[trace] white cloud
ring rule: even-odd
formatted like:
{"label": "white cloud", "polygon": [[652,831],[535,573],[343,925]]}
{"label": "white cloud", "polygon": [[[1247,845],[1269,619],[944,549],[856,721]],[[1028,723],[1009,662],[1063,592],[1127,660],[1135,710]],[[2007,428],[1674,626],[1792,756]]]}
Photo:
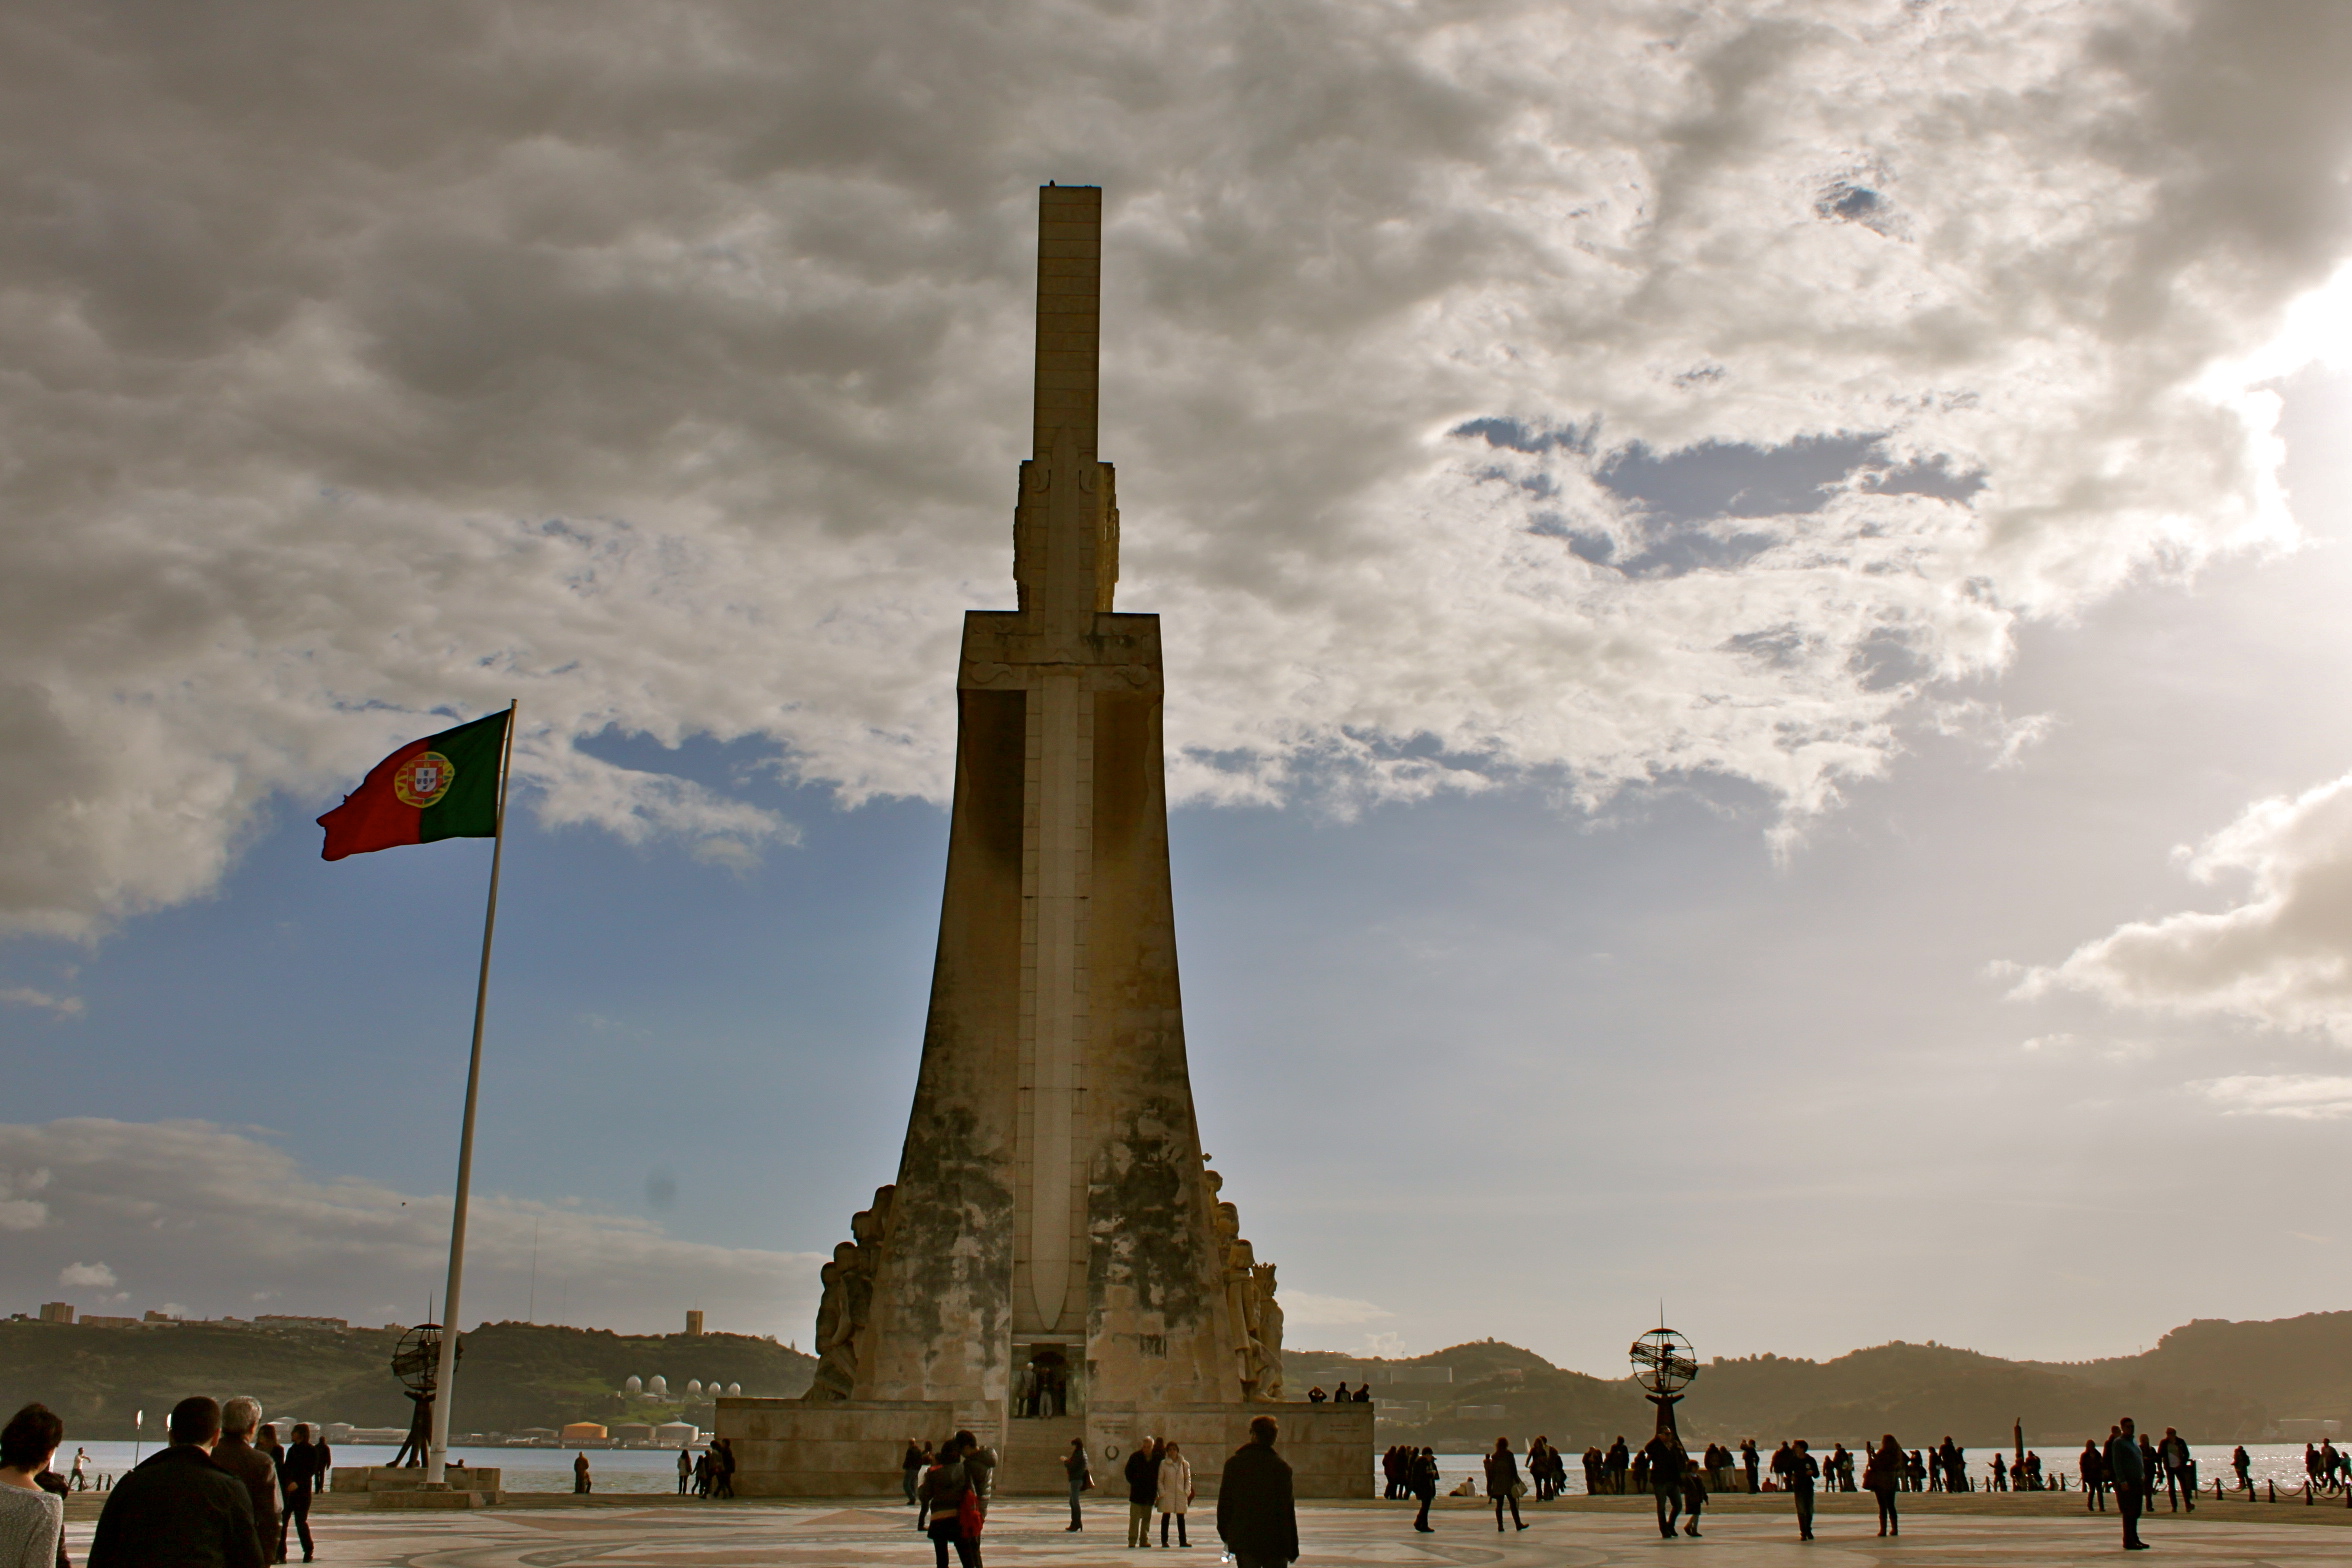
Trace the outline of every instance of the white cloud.
{"label": "white cloud", "polygon": [[2334,1120],[2352,1117],[2352,1077],[2299,1074],[2229,1076],[2206,1081],[2192,1087],[2230,1115],[2253,1115],[2305,1120]]}
{"label": "white cloud", "polygon": [[[76,1118],[39,1125],[0,1125],[0,1169],[45,1168],[47,1224],[0,1253],[0,1287],[24,1296],[55,1281],[99,1290],[116,1283],[115,1269],[200,1316],[245,1315],[265,1296],[296,1312],[375,1318],[384,1300],[421,1304],[439,1287],[446,1260],[448,1212],[442,1202],[354,1178],[304,1170],[286,1153],[254,1137],[198,1122],[131,1123]],[[538,1316],[549,1321],[562,1301],[569,1321],[630,1331],[673,1329],[685,1304],[703,1305],[717,1327],[805,1340],[816,1302],[817,1256],[688,1242],[643,1219],[488,1195],[471,1207],[464,1321],[524,1316],[536,1236]]]}
{"label": "white cloud", "polygon": [[[685,837],[727,866],[791,830],[723,793],[586,759],[571,742],[600,731],[763,738],[846,798],[945,791],[958,611],[1009,602],[1009,492],[1028,407],[1031,188],[1047,178],[1100,180],[1110,193],[1104,449],[1124,470],[1126,605],[1167,613],[1175,787],[1214,798],[1411,796],[1540,774],[1590,801],[1627,782],[1697,769],[1749,780],[1799,814],[1888,764],[1900,715],[1935,681],[1999,667],[2020,616],[2062,615],[2137,574],[2288,536],[2254,359],[2346,251],[2344,8],[2222,4],[1492,4],[1435,9],[1146,0],[1133,6],[573,7],[440,16],[309,6],[262,30],[188,28],[172,10],[45,2],[10,9],[0,85],[41,135],[0,143],[0,663],[0,923],[73,935],[208,890],[273,795],[311,815],[394,742],[521,696],[524,800],[550,820]],[[1624,457],[1847,436],[1859,467],[1781,498],[1639,503]]]}
{"label": "white cloud", "polygon": [[1345,1327],[1374,1322],[1394,1315],[1387,1310],[1367,1301],[1294,1291],[1284,1286],[1279,1293],[1287,1325],[1303,1327]]}
{"label": "white cloud", "polygon": [[80,1017],[86,1009],[83,999],[76,996],[63,996],[27,986],[0,987],[0,1002],[47,1009],[61,1017]]}
{"label": "white cloud", "polygon": [[48,1211],[46,1205],[30,1195],[44,1190],[50,1182],[50,1172],[43,1168],[15,1173],[0,1167],[0,1230],[23,1231],[38,1229],[46,1223]]}
{"label": "white cloud", "polygon": [[2151,921],[2129,923],[2078,948],[2059,964],[2030,970],[2013,994],[2028,998],[2061,989],[2085,992],[2112,1004],[2190,1015],[2227,1014],[2280,1030],[2320,1030],[2352,1045],[2352,774],[2294,797],[2260,800],[2200,846],[2178,852],[2191,876],[2206,883],[2242,877],[2249,883],[2245,897],[2220,912],[2184,911]]}

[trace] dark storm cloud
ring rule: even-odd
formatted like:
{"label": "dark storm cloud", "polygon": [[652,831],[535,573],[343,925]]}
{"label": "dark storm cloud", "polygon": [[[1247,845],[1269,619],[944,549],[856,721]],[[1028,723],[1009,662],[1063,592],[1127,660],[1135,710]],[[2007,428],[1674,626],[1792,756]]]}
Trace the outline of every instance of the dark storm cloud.
{"label": "dark storm cloud", "polygon": [[[1168,612],[1179,788],[1219,798],[1279,798],[1313,776],[1378,796],[1564,774],[1585,799],[1672,769],[1756,780],[1800,817],[1886,763],[1895,719],[1931,679],[1998,667],[2018,615],[2061,614],[2142,570],[2288,534],[2268,484],[2264,406],[2210,371],[2269,336],[2286,301],[2325,281],[2345,250],[2344,12],[2310,6],[1075,5],[183,7],[20,4],[0,20],[0,625],[9,673],[0,693],[0,919],[67,934],[205,890],[273,795],[311,812],[392,741],[521,695],[532,803],[550,819],[693,837],[711,859],[742,864],[790,828],[722,794],[589,758],[571,740],[603,730],[767,738],[846,797],[942,790],[956,611],[1008,601],[1009,488],[1025,422],[1032,187],[1050,178],[1107,187],[1105,454],[1122,463],[1129,605]],[[1712,450],[1807,451],[1868,436],[1870,461],[1745,502],[1736,547],[1627,572],[1647,523],[1623,465]],[[1581,438],[1497,446],[1502,428]]]}

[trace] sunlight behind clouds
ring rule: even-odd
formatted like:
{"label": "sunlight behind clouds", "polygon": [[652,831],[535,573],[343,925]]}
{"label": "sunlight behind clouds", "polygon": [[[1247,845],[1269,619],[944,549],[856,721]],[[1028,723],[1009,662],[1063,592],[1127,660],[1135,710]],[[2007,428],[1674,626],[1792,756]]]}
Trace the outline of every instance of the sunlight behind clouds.
{"label": "sunlight behind clouds", "polygon": [[[1122,464],[1127,607],[1167,614],[1173,788],[1194,799],[1378,801],[1536,779],[1588,804],[1646,779],[1703,773],[1752,783],[1795,821],[1890,765],[1900,716],[1942,683],[2003,668],[2021,617],[2062,617],[2135,577],[2287,541],[2265,404],[2228,372],[2344,259],[2345,10],[2330,5],[1587,5],[1010,7],[969,16],[888,0],[855,10],[601,5],[414,13],[312,7],[242,27],[48,2],[11,11],[0,73],[25,134],[0,150],[0,489],[10,519],[0,541],[0,779],[15,806],[0,846],[0,924],[73,936],[207,891],[274,796],[310,816],[393,743],[521,696],[524,801],[551,819],[697,843],[722,866],[791,841],[791,826],[716,789],[582,762],[583,735],[757,737],[844,801],[946,791],[958,613],[1009,602],[1009,510],[1028,397],[1033,187],[1051,178],[1106,187],[1104,455]],[[1631,453],[1778,452],[1832,440],[1868,457],[1770,511],[1687,515],[1609,486]],[[1498,424],[1559,439],[1499,446]]]}

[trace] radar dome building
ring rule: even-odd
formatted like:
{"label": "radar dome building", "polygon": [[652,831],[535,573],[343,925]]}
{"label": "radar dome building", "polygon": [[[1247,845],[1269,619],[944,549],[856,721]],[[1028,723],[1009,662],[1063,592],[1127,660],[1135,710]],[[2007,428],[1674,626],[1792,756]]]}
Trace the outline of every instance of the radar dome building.
{"label": "radar dome building", "polygon": [[641,1378],[634,1374],[624,1380],[623,1388],[626,1393],[633,1395],[641,1393],[644,1386]]}
{"label": "radar dome building", "polygon": [[648,1391],[657,1397],[667,1398],[668,1388],[665,1376],[657,1374],[650,1379],[647,1385]]}
{"label": "radar dome building", "polygon": [[741,1384],[731,1381],[726,1387],[725,1392],[727,1397],[740,1397],[742,1393]]}
{"label": "radar dome building", "polygon": [[702,1382],[698,1379],[689,1379],[685,1390],[687,1397],[691,1399],[700,1397],[702,1392]]}

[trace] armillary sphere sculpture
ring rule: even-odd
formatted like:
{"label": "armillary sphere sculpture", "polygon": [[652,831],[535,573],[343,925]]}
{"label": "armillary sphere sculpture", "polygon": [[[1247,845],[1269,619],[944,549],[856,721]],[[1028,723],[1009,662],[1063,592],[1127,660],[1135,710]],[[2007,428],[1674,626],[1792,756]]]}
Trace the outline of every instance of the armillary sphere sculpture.
{"label": "armillary sphere sculpture", "polygon": [[1681,1392],[1699,1374],[1699,1365],[1687,1340],[1677,1332],[1662,1326],[1643,1335],[1632,1344],[1629,1353],[1639,1383],[1646,1389],[1645,1397],[1658,1408],[1657,1431],[1678,1437],[1673,1409],[1683,1396]]}
{"label": "armillary sphere sculpture", "polygon": [[[431,1411],[435,1397],[441,1334],[440,1324],[426,1323],[408,1329],[398,1343],[391,1364],[391,1372],[403,1383],[405,1396],[412,1401],[413,1413],[409,1434],[395,1457],[394,1467],[423,1465],[430,1441]],[[457,1351],[462,1358],[462,1340]]]}

